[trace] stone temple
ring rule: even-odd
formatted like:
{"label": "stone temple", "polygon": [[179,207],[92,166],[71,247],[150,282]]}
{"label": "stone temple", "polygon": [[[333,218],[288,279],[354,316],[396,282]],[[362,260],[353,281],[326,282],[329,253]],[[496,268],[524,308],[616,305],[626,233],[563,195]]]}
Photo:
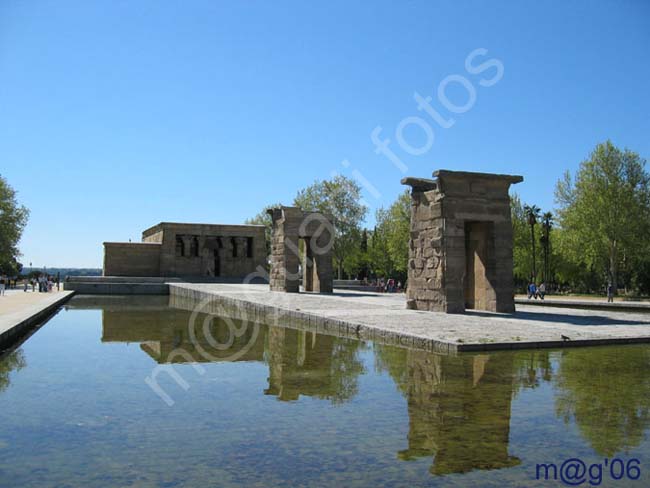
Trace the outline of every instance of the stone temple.
{"label": "stone temple", "polygon": [[144,231],[140,243],[104,242],[104,276],[153,277],[201,277],[224,278],[243,278],[259,269],[266,269],[267,264],[265,236],[265,227],[261,225],[229,225],[174,223],[162,222]]}
{"label": "stone temple", "polygon": [[401,182],[411,187],[412,200],[409,249],[407,303],[409,309],[458,313],[471,309],[510,313],[514,312],[513,273],[513,240],[509,194],[510,185],[524,180],[520,176],[438,170],[433,173],[434,179],[406,177]]}

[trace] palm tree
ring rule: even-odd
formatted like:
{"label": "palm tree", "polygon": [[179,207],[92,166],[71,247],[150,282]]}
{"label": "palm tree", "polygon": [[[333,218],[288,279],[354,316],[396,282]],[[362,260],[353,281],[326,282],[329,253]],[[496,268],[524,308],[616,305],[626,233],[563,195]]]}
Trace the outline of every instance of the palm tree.
{"label": "palm tree", "polygon": [[550,269],[550,233],[553,223],[553,214],[550,212],[546,212],[541,216],[542,226],[542,233],[541,240],[543,247],[544,255],[543,253],[544,261],[544,281],[547,282],[549,281]]}
{"label": "palm tree", "polygon": [[537,274],[536,271],[535,239],[534,227],[540,217],[540,208],[535,205],[530,206],[526,204],[524,207],[524,212],[527,218],[531,231],[532,260],[532,277],[533,283],[536,279]]}

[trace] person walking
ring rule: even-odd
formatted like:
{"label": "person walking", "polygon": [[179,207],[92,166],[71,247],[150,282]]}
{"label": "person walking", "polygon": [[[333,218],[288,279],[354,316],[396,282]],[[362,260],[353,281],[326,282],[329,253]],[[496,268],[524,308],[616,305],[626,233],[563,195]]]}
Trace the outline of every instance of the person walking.
{"label": "person walking", "polygon": [[530,299],[533,297],[537,298],[537,292],[535,283],[532,280],[531,282],[528,286],[528,299]]}
{"label": "person walking", "polygon": [[0,276],[0,296],[4,296],[5,294],[5,278],[4,276]]}
{"label": "person walking", "polygon": [[538,294],[541,300],[544,300],[545,295],[546,291],[545,283],[543,281],[539,286],[537,290],[538,292]]}
{"label": "person walking", "polygon": [[608,283],[607,290],[607,301],[608,303],[612,303],[614,300],[614,288],[612,284],[613,283]]}

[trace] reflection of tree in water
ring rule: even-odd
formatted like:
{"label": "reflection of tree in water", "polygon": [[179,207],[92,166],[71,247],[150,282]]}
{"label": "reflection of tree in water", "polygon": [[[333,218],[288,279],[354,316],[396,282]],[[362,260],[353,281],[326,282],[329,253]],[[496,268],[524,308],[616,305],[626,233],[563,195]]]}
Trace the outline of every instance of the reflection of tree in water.
{"label": "reflection of tree in water", "polygon": [[566,351],[562,356],[556,379],[558,390],[556,398],[556,413],[567,423],[574,421],[578,426],[582,435],[588,440],[594,450],[603,456],[611,456],[620,451],[626,451],[639,445],[650,422],[650,348],[646,346],[626,346],[620,347],[577,349]]}
{"label": "reflection of tree in water", "polygon": [[26,366],[26,362],[23,355],[22,350],[15,350],[0,360],[0,392],[5,390],[10,384],[10,373],[14,371],[18,371]]}
{"label": "reflection of tree in water", "polygon": [[513,391],[513,354],[447,356],[418,351],[376,345],[376,369],[387,371],[407,400],[409,419],[408,448],[397,453],[400,459],[409,460],[424,456],[434,456],[430,472],[435,475],[511,467],[520,464],[519,459],[508,454],[511,402]]}
{"label": "reflection of tree in water", "polygon": [[549,352],[545,350],[526,350],[512,353],[514,357],[514,368],[516,393],[522,388],[536,388],[540,386],[541,382],[551,382],[553,371]]}
{"label": "reflection of tree in water", "polygon": [[297,400],[300,395],[329,399],[334,403],[342,403],[352,398],[358,392],[358,376],[365,370],[358,356],[361,345],[359,341],[278,327],[269,327],[266,357],[270,368],[269,387],[264,393],[277,396],[281,400]]}

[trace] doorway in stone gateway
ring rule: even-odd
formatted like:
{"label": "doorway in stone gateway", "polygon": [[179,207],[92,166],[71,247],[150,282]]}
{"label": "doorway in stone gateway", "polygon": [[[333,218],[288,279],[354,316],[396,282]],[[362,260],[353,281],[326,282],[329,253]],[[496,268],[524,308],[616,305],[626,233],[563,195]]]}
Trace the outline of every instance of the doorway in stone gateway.
{"label": "doorway in stone gateway", "polygon": [[302,271],[303,281],[303,288],[305,292],[310,292],[314,290],[314,259],[313,252],[311,244],[311,237],[304,237],[302,240],[304,244],[304,250]]}
{"label": "doorway in stone gateway", "polygon": [[489,293],[491,286],[487,278],[491,231],[492,223],[488,222],[465,222],[465,260],[466,266],[465,273],[464,286],[465,308],[468,309],[487,310],[488,301],[490,293]]}

